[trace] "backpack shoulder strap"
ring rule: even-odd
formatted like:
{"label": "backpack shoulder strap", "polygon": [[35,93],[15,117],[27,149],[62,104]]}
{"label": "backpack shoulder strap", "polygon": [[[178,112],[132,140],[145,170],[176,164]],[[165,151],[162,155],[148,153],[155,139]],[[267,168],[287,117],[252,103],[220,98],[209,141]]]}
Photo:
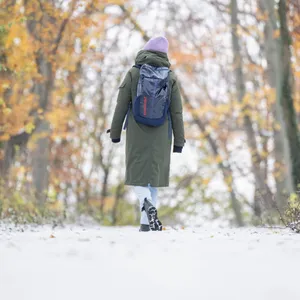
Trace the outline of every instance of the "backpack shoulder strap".
{"label": "backpack shoulder strap", "polygon": [[143,65],[135,65],[137,64],[133,65],[133,67],[140,69],[142,66]]}
{"label": "backpack shoulder strap", "polygon": [[171,105],[171,94],[172,90],[171,81],[171,72],[172,72],[169,68],[168,77],[168,94],[167,98],[168,108],[167,112],[168,118],[168,138],[171,139],[172,139],[172,123],[170,107]]}

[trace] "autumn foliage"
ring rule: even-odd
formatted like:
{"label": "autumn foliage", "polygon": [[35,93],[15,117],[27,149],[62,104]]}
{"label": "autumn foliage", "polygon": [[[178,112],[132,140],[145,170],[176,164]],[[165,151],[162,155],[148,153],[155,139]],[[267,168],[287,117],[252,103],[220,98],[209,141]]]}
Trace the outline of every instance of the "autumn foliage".
{"label": "autumn foliage", "polygon": [[[152,35],[164,33],[170,41],[170,58],[173,69],[180,82],[182,98],[184,103],[187,147],[193,161],[190,166],[185,157],[179,171],[174,171],[170,191],[162,191],[162,216],[168,222],[183,222],[182,216],[196,216],[202,206],[206,217],[224,219],[239,225],[262,222],[266,213],[277,223],[275,208],[284,209],[289,194],[295,190],[289,163],[290,159],[282,133],[284,121],[279,108],[280,66],[274,65],[272,50],[281,41],[280,28],[271,28],[272,18],[278,23],[278,9],[276,5],[269,12],[261,0],[239,2],[235,16],[233,1],[204,1],[192,7],[189,1],[147,1],[143,4],[136,1],[89,0],[81,1],[3,0],[0,4],[0,171],[1,175],[0,202],[0,218],[13,217],[20,222],[19,212],[25,213],[28,223],[40,220],[46,215],[59,220],[76,215],[88,215],[105,224],[135,224],[139,219],[128,189],[123,186],[124,156],[121,149],[111,144],[105,132],[109,125],[114,107],[117,88],[126,71],[133,63],[135,54]],[[297,1],[288,1],[287,18],[291,42],[292,97],[298,123],[300,112],[300,8]],[[155,19],[145,23],[148,12],[154,12]]]}

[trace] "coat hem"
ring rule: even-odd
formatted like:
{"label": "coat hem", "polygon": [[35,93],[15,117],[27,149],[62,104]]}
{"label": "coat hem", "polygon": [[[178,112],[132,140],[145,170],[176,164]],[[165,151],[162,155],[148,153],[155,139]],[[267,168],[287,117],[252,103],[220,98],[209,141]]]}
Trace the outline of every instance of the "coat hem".
{"label": "coat hem", "polygon": [[[125,185],[132,186],[142,186],[146,187],[148,186],[148,182],[147,184],[145,183],[134,183],[132,182],[128,183],[130,182],[125,182]],[[167,184],[151,185],[153,187],[158,187],[156,188],[161,187],[169,187],[169,183]]]}

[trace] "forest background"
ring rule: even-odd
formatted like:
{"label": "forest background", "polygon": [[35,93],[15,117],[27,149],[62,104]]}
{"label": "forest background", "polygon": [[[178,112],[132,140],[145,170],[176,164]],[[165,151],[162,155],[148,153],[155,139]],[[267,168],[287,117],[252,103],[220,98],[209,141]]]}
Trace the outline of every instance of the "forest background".
{"label": "forest background", "polygon": [[296,0],[201,0],[141,0],[81,0],[0,0],[0,218],[17,223],[63,222],[89,218],[105,225],[137,225],[139,218],[138,206],[130,188],[124,186],[124,142],[119,145],[112,144],[106,132],[110,125],[119,85],[127,71],[134,63],[135,55],[152,36],[165,35],[170,43],[169,57],[174,71],[179,81],[184,107],[184,117],[187,143],[181,156],[172,155],[171,187],[160,191],[160,216],[165,224],[200,224],[208,219],[239,226],[280,223],[280,215],[285,213],[287,205],[299,206],[298,191],[300,180],[300,2]]}

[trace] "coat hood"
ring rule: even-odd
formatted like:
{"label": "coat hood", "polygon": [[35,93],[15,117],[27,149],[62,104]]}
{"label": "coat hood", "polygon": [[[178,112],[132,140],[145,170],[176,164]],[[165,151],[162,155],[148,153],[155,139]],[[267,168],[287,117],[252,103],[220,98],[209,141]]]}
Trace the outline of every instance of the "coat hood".
{"label": "coat hood", "polygon": [[156,51],[143,50],[139,51],[136,57],[135,64],[140,65],[144,64],[148,64],[157,67],[170,67],[171,65],[168,58],[167,54],[162,52]]}

